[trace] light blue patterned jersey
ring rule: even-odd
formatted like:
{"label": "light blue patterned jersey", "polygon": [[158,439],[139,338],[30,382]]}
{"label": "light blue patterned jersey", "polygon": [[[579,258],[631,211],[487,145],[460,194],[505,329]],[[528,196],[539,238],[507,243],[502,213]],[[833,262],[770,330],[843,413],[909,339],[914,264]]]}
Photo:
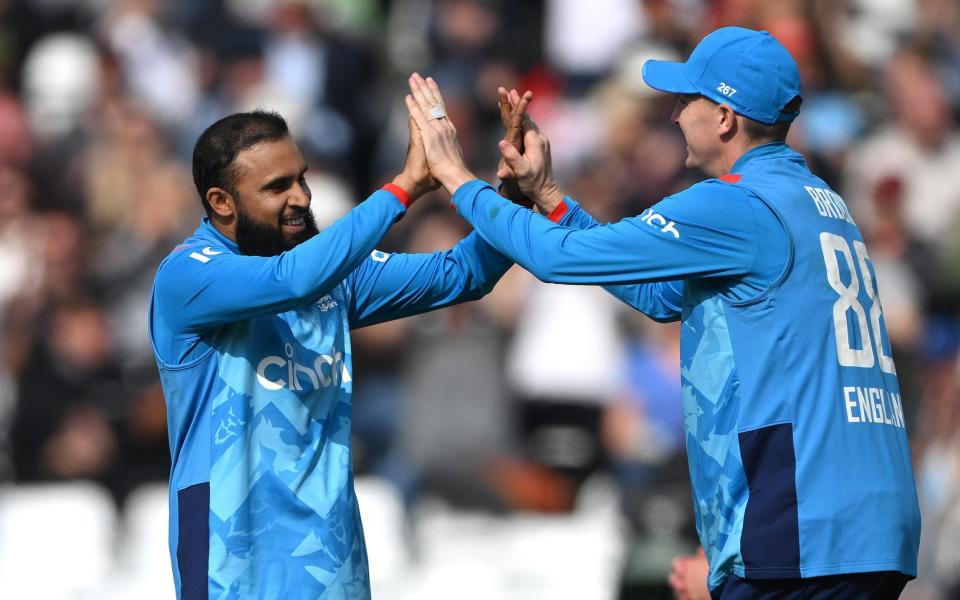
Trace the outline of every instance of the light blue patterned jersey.
{"label": "light blue patterned jersey", "polygon": [[479,184],[464,185],[453,197],[458,210],[490,244],[546,282],[605,285],[611,293],[659,321],[681,320],[681,369],[684,419],[697,529],[710,563],[710,586],[716,589],[731,572],[745,578],[778,579],[893,570],[915,577],[920,518],[898,382],[883,318],[875,272],[861,236],[842,199],[810,171],[801,156],[781,142],[754,147],[737,161],[731,175],[703,182],[658,203],[639,216],[600,226],[569,198],[547,219],[508,204]]}
{"label": "light blue patterned jersey", "polygon": [[380,190],[334,225],[290,251],[273,258],[245,256],[205,219],[197,231],[163,261],[157,273],[150,315],[150,329],[167,404],[173,468],[170,485],[170,548],[178,598],[332,599],[369,597],[368,567],[359,512],[353,489],[350,445],[352,374],[350,329],[475,299],[487,292],[511,264],[473,234],[449,251],[423,255],[385,254],[373,248],[405,209],[391,194]]}

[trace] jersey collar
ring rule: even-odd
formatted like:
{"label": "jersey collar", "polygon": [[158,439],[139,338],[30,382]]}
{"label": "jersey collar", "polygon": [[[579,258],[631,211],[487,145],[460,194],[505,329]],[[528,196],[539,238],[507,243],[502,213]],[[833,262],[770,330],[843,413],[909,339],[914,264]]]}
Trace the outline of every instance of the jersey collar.
{"label": "jersey collar", "polygon": [[798,158],[802,160],[802,156],[783,142],[770,142],[772,143],[763,144],[752,148],[738,158],[731,169],[731,173],[738,173],[743,171],[747,164],[759,159],[771,157],[784,158]]}
{"label": "jersey collar", "polygon": [[235,254],[239,254],[239,250],[238,245],[220,232],[213,226],[208,217],[203,217],[197,233],[205,237],[213,238],[218,242],[222,244]]}

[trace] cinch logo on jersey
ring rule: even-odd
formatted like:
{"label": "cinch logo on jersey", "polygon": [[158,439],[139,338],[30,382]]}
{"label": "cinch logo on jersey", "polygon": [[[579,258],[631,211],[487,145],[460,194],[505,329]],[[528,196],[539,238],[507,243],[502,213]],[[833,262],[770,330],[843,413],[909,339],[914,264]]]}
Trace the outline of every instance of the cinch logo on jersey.
{"label": "cinch logo on jersey", "polygon": [[256,369],[258,384],[269,390],[288,389],[294,391],[315,390],[337,384],[341,381],[350,382],[352,378],[346,367],[342,354],[339,350],[332,355],[325,354],[319,355],[309,367],[294,360],[293,344],[287,343],[284,348],[286,358],[278,356],[267,356],[260,361]]}
{"label": "cinch logo on jersey", "polygon": [[831,190],[809,186],[803,186],[812,199],[818,212],[822,216],[842,220],[852,224],[855,223],[850,215],[845,203],[841,197]]}
{"label": "cinch logo on jersey", "polygon": [[880,388],[869,388],[846,386],[843,390],[847,419],[851,423],[870,423],[891,425],[903,429],[904,425],[903,409],[899,394],[892,393]]}
{"label": "cinch logo on jersey", "polygon": [[674,221],[669,221],[659,214],[651,210],[653,209],[648,209],[640,215],[640,220],[653,227],[659,228],[662,233],[671,233],[674,237],[679,239],[680,233],[675,227]]}

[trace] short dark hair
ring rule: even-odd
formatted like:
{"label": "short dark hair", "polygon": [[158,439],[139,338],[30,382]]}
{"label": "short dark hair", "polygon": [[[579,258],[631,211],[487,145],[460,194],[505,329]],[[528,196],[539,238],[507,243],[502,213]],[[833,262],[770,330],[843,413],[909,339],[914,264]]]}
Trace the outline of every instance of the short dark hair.
{"label": "short dark hair", "polygon": [[[745,117],[744,126],[744,133],[753,140],[763,142],[780,142],[785,141],[792,123],[792,121],[777,122],[773,124],[766,124]],[[798,111],[802,102],[801,96],[796,96],[784,106],[782,113],[794,113]]]}
{"label": "short dark hair", "polygon": [[265,141],[275,141],[290,135],[286,121],[278,113],[261,110],[255,110],[250,112],[236,113],[223,118],[210,125],[199,137],[194,147],[192,161],[192,167],[194,182],[205,210],[208,214],[212,211],[205,194],[210,188],[219,187],[233,193],[238,176],[233,163],[240,152]]}

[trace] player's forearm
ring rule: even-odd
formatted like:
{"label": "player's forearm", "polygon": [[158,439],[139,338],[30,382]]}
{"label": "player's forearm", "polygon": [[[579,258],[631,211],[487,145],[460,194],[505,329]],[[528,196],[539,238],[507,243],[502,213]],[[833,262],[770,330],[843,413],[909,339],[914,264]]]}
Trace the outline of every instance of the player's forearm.
{"label": "player's forearm", "polygon": [[438,167],[432,167],[432,172],[437,180],[451,196],[464,184],[477,179],[463,164],[453,164],[445,164]]}
{"label": "player's forearm", "polygon": [[288,284],[292,300],[307,300],[314,299],[328,292],[347,277],[376,247],[396,220],[404,214],[406,209],[392,193],[379,189],[362,203],[312,238],[281,256],[289,260],[277,265],[277,277]]}
{"label": "player's forearm", "polygon": [[601,225],[595,218],[583,209],[579,203],[568,196],[565,196],[562,201],[556,205],[548,216],[552,220],[560,225],[577,229],[589,229]]}
{"label": "player's forearm", "polygon": [[453,202],[461,216],[471,223],[483,239],[509,259],[517,263],[543,281],[559,283],[590,283],[577,276],[564,272],[563,262],[567,259],[560,249],[563,231],[550,231],[552,225],[531,211],[504,200],[482,181],[475,180],[463,184],[453,196]]}
{"label": "player's forearm", "polygon": [[428,254],[390,254],[385,262],[367,261],[348,280],[353,290],[353,301],[350,315],[351,327],[359,327],[422,313],[481,298],[490,291],[512,263],[483,241],[478,234],[472,233],[451,250]]}
{"label": "player's forearm", "polygon": [[478,233],[474,232],[465,238],[459,244],[449,251],[449,257],[465,275],[464,290],[470,296],[465,299],[476,299],[490,292],[500,279],[513,264],[511,260],[489,245]]}
{"label": "player's forearm", "polygon": [[[626,304],[655,320],[662,322],[674,321],[680,318],[683,288],[683,281],[617,285],[605,285],[603,289]],[[554,212],[563,214],[554,220],[560,225],[580,229],[588,229],[602,225],[583,209],[581,205],[570,197],[565,197],[561,205]]]}
{"label": "player's forearm", "polygon": [[208,256],[206,261],[200,262],[185,254],[174,256],[161,267],[156,282],[158,308],[170,327],[177,331],[194,332],[257,316],[290,310],[315,300],[332,289],[372,251],[398,217],[404,213],[404,207],[391,193],[378,191],[330,227],[293,249],[275,257],[259,257],[218,252]]}
{"label": "player's forearm", "polygon": [[696,278],[737,276],[748,273],[755,259],[755,244],[750,244],[750,230],[742,222],[725,229],[689,220],[669,222],[670,227],[683,229],[683,234],[649,224],[648,214],[585,229],[574,229],[558,225],[545,218],[507,202],[481,181],[464,184],[452,198],[458,211],[492,246],[543,281],[553,283],[590,284],[633,284]]}

